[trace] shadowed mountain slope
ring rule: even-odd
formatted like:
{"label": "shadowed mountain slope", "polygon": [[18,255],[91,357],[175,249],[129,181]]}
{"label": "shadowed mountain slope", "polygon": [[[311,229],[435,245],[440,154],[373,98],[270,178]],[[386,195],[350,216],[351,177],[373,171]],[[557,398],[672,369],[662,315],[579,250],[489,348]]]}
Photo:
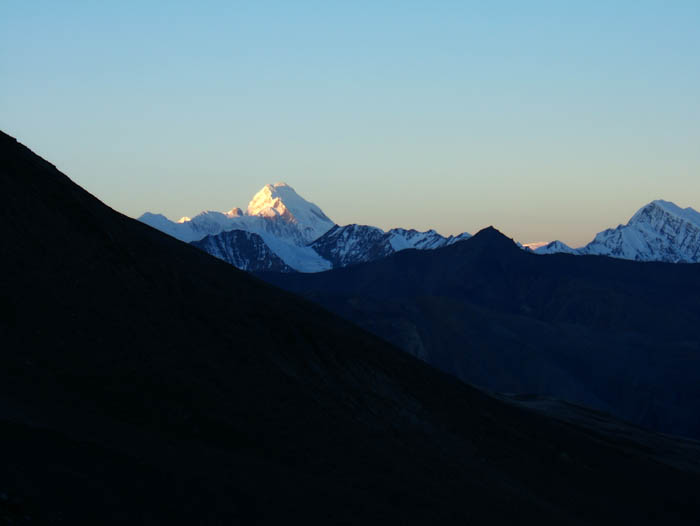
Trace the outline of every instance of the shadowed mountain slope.
{"label": "shadowed mountain slope", "polygon": [[4,198],[1,213],[0,332],[3,366],[0,370],[0,516],[5,522],[75,524],[208,524],[304,522],[311,523],[509,523],[531,517],[544,524],[654,523],[695,523],[699,517],[700,457],[695,443],[655,436],[663,448],[632,427],[624,439],[599,425],[582,426],[500,402],[443,374],[312,304],[264,283],[200,251],[109,209],[9,136],[0,133],[0,179]]}
{"label": "shadowed mountain slope", "polygon": [[406,251],[379,261],[313,275],[284,276],[267,274],[264,278],[312,299],[439,368],[466,381],[493,391],[549,395],[606,411],[646,428],[700,438],[700,384],[697,380],[700,370],[700,266],[634,262],[594,256],[535,255],[519,249],[512,241],[490,227],[466,241],[430,252]]}

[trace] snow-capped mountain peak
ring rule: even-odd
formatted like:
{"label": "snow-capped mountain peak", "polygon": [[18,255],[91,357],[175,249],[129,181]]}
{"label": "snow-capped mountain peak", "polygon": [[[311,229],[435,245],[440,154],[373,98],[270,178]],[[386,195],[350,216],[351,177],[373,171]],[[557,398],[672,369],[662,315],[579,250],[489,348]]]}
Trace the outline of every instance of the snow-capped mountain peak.
{"label": "snow-capped mountain peak", "polygon": [[577,254],[602,255],[619,258],[643,261],[684,262],[696,263],[700,261],[700,213],[689,207],[684,209],[669,201],[655,200],[640,208],[625,225],[619,225],[615,228],[610,228],[598,233],[590,243],[578,249],[572,249],[559,242],[554,242],[544,247],[538,248],[535,252],[541,254],[564,252]]}
{"label": "snow-capped mountain peak", "polygon": [[[293,189],[285,183],[267,184],[259,191],[252,198],[248,205],[246,213],[249,215],[261,215],[265,216],[276,215],[282,215],[287,209],[281,198],[281,194],[287,194],[286,197],[290,197],[290,195],[293,191],[294,196],[299,197]],[[290,188],[292,192],[285,191]]]}
{"label": "snow-capped mountain peak", "polygon": [[306,242],[314,241],[335,225],[317,205],[299,196],[293,188],[284,182],[278,182],[273,185],[268,183],[254,196],[248,205],[246,213],[250,216],[256,216],[270,218],[280,218],[288,222],[296,224],[300,230],[303,238]]}
{"label": "snow-capped mountain peak", "polygon": [[593,241],[580,250],[586,254],[594,254],[645,261],[688,262],[700,262],[700,214],[691,208],[682,209],[670,201],[655,200],[639,209],[632,217],[626,225],[620,225],[614,229],[608,229],[596,235]]}
{"label": "snow-capped mountain peak", "polygon": [[[255,194],[244,211],[239,208],[233,208],[227,212],[206,211],[174,222],[161,215],[146,213],[138,219],[185,242],[191,242],[215,256],[246,270],[292,269],[303,272],[316,272],[377,259],[405,249],[430,250],[453,244],[470,237],[467,232],[454,236],[444,237],[433,229],[423,232],[412,229],[394,228],[386,232],[376,227],[354,224],[341,227],[334,224],[317,205],[303,198],[288,184],[280,182],[273,184],[267,184]],[[237,233],[231,231],[243,231],[253,235]]]}
{"label": "snow-capped mountain peak", "polygon": [[282,215],[289,213],[300,219],[304,219],[310,214],[318,218],[330,221],[318,206],[304,199],[289,185],[283,182],[273,184],[267,184],[258,192],[254,196],[248,205],[247,210],[247,215],[262,215],[266,216],[275,215]]}
{"label": "snow-capped mountain peak", "polygon": [[626,225],[631,225],[643,223],[650,224],[658,223],[659,220],[670,219],[674,219],[690,223],[700,229],[700,213],[689,207],[683,209],[672,202],[661,200],[654,200],[637,211]]}
{"label": "snow-capped mountain peak", "polygon": [[[185,216],[175,223],[160,214],[144,213],[139,220],[183,241],[189,242],[198,241],[209,235],[214,235],[235,230],[239,230],[257,234],[284,263],[297,270],[306,271],[318,271],[330,268],[330,264],[306,246],[334,226],[334,222],[325,215],[318,206],[306,200],[297,194],[293,188],[285,183],[266,184],[251,200],[245,212],[239,208],[233,208],[227,212],[205,211],[190,218]],[[243,242],[244,238],[238,235],[237,240]],[[246,242],[254,243],[249,236]]]}
{"label": "snow-capped mountain peak", "polygon": [[[536,254],[548,254],[559,253],[574,254],[578,254],[578,250],[570,247],[564,243],[558,240],[556,240],[549,243],[541,244],[533,250]],[[529,245],[525,245],[526,247]]]}

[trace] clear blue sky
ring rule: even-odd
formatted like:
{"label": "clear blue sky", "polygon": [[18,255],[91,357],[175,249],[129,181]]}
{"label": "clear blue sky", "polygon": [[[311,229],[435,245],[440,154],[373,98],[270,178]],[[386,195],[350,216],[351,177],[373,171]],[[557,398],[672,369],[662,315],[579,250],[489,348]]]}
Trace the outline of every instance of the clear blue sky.
{"label": "clear blue sky", "polygon": [[438,229],[442,233],[471,232],[492,224],[523,243],[558,238],[576,246],[585,243],[599,230],[626,221],[637,208],[658,197],[700,210],[700,1],[465,2],[409,1],[295,2],[93,2],[4,0],[0,6],[0,127],[35,150],[112,207],[134,217],[149,209],[176,218],[206,209],[223,210],[241,206],[265,183],[285,180],[337,222]]}

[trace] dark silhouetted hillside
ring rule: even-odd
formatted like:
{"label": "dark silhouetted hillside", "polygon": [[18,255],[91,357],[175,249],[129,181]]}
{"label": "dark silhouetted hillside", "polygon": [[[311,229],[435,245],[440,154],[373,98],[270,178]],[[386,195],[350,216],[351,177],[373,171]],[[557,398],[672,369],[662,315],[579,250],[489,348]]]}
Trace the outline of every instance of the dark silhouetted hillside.
{"label": "dark silhouetted hillside", "polygon": [[536,522],[544,524],[696,523],[700,516],[697,496],[700,479],[698,444],[660,437],[598,417],[581,416],[585,424],[550,417],[494,399],[443,374],[309,302],[270,286],[200,251],[111,210],[9,136],[0,134],[1,231],[0,326],[3,365],[0,369],[0,519],[13,524],[217,524],[298,522],[332,524],[382,523],[447,524]]}
{"label": "dark silhouetted hillside", "polygon": [[700,438],[700,332],[700,265],[631,262],[597,256],[535,255],[522,250],[492,227],[458,244],[429,252],[406,251],[378,261],[318,274],[286,276],[264,275],[271,282],[308,297],[431,364],[470,383],[498,392],[523,393],[553,396],[609,412],[628,421],[658,431]]}

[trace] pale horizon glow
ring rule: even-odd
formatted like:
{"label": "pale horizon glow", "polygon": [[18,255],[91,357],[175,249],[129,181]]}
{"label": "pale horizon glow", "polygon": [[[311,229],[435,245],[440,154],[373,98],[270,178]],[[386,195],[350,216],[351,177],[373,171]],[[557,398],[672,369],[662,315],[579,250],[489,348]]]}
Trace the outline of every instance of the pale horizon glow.
{"label": "pale horizon glow", "polygon": [[540,247],[545,246],[550,242],[544,241],[538,241],[540,242],[523,243],[523,247],[524,246],[531,249],[531,250],[535,250],[538,248],[542,248]]}
{"label": "pale horizon glow", "polygon": [[98,3],[7,0],[0,11],[0,126],[113,208],[135,218],[148,210],[176,220],[207,210],[223,211],[245,206],[264,184],[284,180],[338,223],[438,230],[443,236],[493,226],[521,243],[560,240],[574,248],[587,244],[597,232],[625,223],[640,207],[658,198],[700,211],[700,3],[695,1],[543,2],[274,2],[140,2]]}

